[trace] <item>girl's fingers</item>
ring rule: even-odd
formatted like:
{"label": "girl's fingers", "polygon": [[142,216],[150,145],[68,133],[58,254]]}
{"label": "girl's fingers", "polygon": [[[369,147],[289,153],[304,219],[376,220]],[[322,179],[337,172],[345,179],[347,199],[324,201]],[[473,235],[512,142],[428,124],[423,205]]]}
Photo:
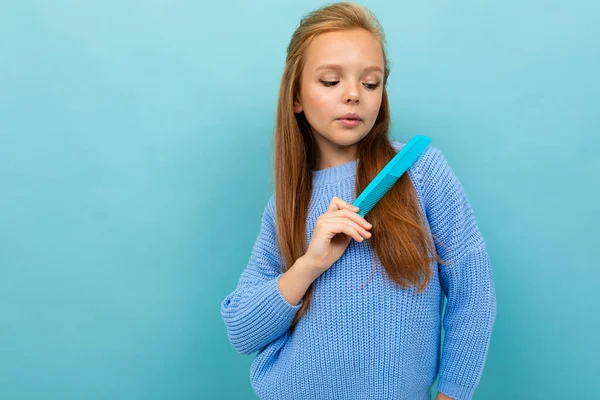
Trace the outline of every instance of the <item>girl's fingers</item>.
{"label": "girl's fingers", "polygon": [[356,213],[352,211],[346,210],[337,210],[339,211],[334,211],[324,215],[324,217],[329,218],[336,218],[341,217],[349,219],[359,224],[366,229],[371,229],[372,225],[362,217]]}
{"label": "girl's fingers", "polygon": [[371,236],[371,233],[369,232],[365,229],[355,222],[348,219],[343,218],[343,222],[347,224],[353,229],[358,232],[361,236],[367,238]]}
{"label": "girl's fingers", "polygon": [[350,236],[356,240],[357,241],[362,242],[364,239],[359,233],[358,231],[348,224],[343,222],[334,222],[333,224],[332,222],[332,227],[339,233],[344,233]]}
{"label": "girl's fingers", "polygon": [[351,210],[355,212],[358,211],[358,208],[351,205],[340,198],[336,196],[334,196],[331,201],[326,212],[333,212],[339,210]]}
{"label": "girl's fingers", "polygon": [[342,217],[340,220],[340,218],[332,219],[328,221],[331,225],[328,227],[331,233],[339,233],[343,232],[353,237],[356,241],[361,241],[367,238],[371,237],[371,233],[367,231],[356,223]]}

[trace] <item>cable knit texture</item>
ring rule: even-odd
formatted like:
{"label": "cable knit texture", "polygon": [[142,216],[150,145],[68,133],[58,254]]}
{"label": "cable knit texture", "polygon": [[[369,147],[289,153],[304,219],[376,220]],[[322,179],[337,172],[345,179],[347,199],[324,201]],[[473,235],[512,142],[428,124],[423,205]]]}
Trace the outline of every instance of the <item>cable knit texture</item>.
{"label": "cable knit texture", "polygon": [[[449,265],[432,262],[433,276],[426,290],[418,294],[415,288],[401,288],[388,277],[367,240],[362,242],[352,240],[341,258],[315,281],[312,303],[292,334],[289,329],[294,316],[304,302],[289,304],[278,289],[282,260],[276,238],[274,193],[269,200],[262,216],[261,227],[247,265],[241,274],[237,287],[221,303],[221,312],[231,344],[241,354],[257,353],[250,368],[250,383],[260,399],[410,399],[429,400],[432,395],[432,386],[439,373],[437,390],[455,399],[471,399],[481,377],[496,316],[496,295],[490,261],[471,206],[461,185],[440,150],[430,145],[407,171],[419,197],[419,203],[427,218],[429,232],[435,234],[448,248],[435,242],[438,253]],[[306,236],[309,243],[316,218],[325,212],[334,195],[350,203],[356,199],[354,188],[358,159],[341,165],[313,172],[313,191],[308,213]],[[397,151],[405,144],[391,139],[392,144]],[[369,280],[375,262],[376,270]],[[442,323],[444,334],[442,346]],[[444,296],[447,300],[444,311]]]}

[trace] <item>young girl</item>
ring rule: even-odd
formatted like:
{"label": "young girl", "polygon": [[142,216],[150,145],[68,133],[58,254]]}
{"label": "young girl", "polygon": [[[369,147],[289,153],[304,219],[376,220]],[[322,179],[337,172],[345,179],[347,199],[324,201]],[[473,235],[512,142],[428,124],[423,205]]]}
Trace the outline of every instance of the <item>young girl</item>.
{"label": "young girl", "polygon": [[[250,371],[251,385],[261,399],[431,399],[433,383],[438,376],[437,399],[470,399],[481,377],[496,313],[496,295],[490,261],[472,209],[460,183],[439,149],[430,145],[364,219],[350,204],[404,144],[390,138],[390,113],[386,88],[389,69],[383,30],[368,9],[352,3],[334,3],[305,15],[290,41],[279,95],[275,137],[275,190],[265,207],[259,235],[236,289],[222,301],[221,312],[231,344],[243,355],[258,352]],[[442,320],[444,297],[448,299]]]}

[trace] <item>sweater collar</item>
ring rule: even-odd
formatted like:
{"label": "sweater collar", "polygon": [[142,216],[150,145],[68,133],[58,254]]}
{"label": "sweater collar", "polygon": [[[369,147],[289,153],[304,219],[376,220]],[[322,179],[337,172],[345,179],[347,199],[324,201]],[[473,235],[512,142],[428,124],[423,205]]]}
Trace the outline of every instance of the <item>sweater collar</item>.
{"label": "sweater collar", "polygon": [[340,165],[316,171],[312,171],[313,186],[318,186],[325,185],[330,183],[337,182],[345,178],[355,176],[357,166],[359,161],[360,160],[356,159]]}

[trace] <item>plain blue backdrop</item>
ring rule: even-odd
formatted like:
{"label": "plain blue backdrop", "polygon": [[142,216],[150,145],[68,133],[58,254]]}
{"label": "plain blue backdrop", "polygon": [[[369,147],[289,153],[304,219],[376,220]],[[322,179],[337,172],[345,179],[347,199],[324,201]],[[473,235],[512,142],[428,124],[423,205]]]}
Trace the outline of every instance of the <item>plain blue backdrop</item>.
{"label": "plain blue backdrop", "polygon": [[[237,284],[259,229],[261,214],[273,189],[271,153],[277,95],[289,38],[303,14],[326,3],[314,1],[196,2],[179,0],[78,2],[24,0],[0,4],[0,346],[0,399],[254,399],[248,373],[253,356],[238,355],[228,342],[219,303]],[[582,399],[596,396],[600,371],[598,229],[600,221],[600,7],[596,1],[363,1],[378,16],[386,32],[392,68],[388,86],[392,116],[392,137],[405,142],[418,133],[427,135],[446,156],[469,196],[489,252],[496,282],[498,311],[489,353],[475,399]]]}

